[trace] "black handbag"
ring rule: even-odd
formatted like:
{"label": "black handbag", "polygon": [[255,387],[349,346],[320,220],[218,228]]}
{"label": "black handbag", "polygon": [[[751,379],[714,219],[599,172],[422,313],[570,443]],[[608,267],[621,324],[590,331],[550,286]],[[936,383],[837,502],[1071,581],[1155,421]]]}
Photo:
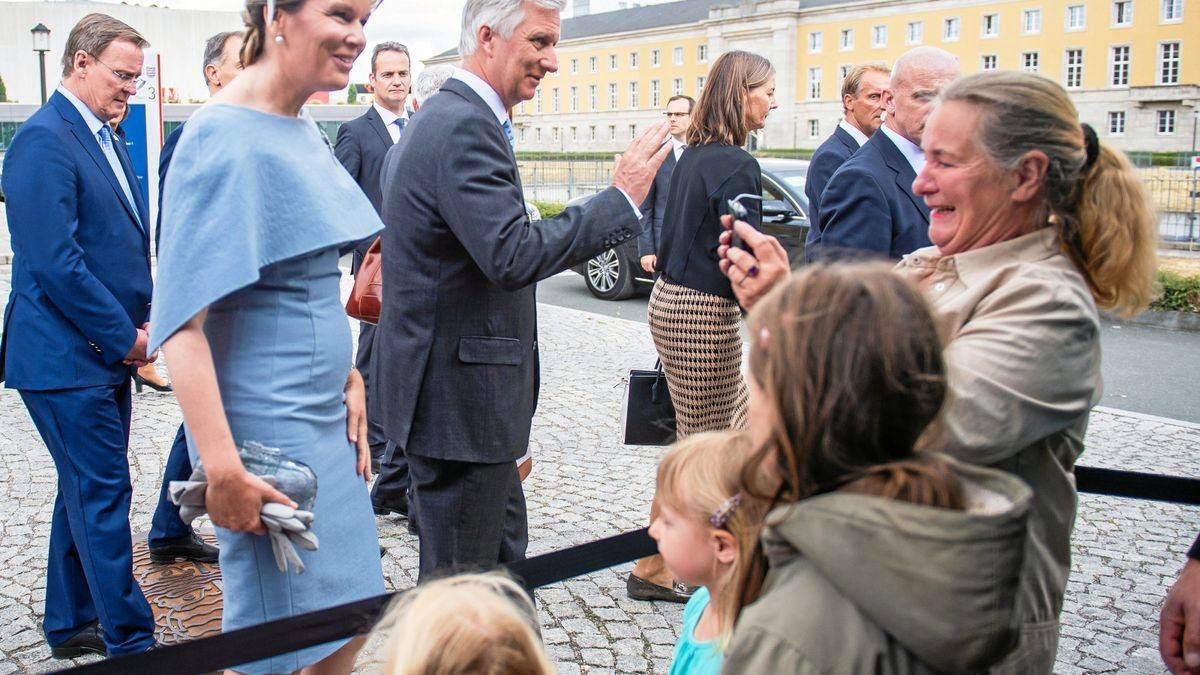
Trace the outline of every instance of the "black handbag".
{"label": "black handbag", "polygon": [[652,445],[663,446],[673,444],[676,439],[676,416],[660,360],[654,370],[630,370],[628,379],[624,412],[624,444],[629,445]]}

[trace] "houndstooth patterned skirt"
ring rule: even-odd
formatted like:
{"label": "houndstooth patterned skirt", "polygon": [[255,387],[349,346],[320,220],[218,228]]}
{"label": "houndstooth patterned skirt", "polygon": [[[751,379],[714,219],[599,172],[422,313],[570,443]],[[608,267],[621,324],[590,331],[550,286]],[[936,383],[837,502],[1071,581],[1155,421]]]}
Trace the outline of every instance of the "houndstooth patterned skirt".
{"label": "houndstooth patterned skirt", "polygon": [[650,331],[664,369],[677,420],[677,434],[679,438],[705,431],[745,429],[747,421],[747,388],[741,372],[742,341],[739,332],[742,312],[735,301],[667,282],[661,276],[654,285],[648,306]]}

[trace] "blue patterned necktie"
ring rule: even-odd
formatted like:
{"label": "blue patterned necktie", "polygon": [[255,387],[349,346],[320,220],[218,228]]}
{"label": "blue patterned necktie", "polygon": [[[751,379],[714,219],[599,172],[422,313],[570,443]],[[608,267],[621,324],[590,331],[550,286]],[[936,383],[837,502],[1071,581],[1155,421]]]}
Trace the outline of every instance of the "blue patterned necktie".
{"label": "blue patterned necktie", "polygon": [[407,118],[399,117],[394,120],[392,124],[396,127],[398,131],[397,136],[397,143],[399,138],[402,134],[407,122]]}
{"label": "blue patterned necktie", "polygon": [[511,121],[507,119],[501,124],[511,148],[515,151],[515,139],[511,122]]}
{"label": "blue patterned necktie", "polygon": [[113,134],[111,128],[103,123],[99,130],[98,135],[103,153],[108,161],[119,183],[139,225],[141,224],[140,217],[128,181],[113,144]]}

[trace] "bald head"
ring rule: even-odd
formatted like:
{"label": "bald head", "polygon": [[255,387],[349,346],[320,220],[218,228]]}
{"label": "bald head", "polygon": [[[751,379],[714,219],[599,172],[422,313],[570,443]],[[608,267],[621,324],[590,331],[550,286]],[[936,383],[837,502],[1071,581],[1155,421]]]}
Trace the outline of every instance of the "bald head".
{"label": "bald head", "polygon": [[944,86],[959,76],[961,72],[957,58],[947,51],[934,47],[924,46],[913,49],[900,56],[894,65],[889,86],[884,93],[884,104],[888,115],[886,126],[919,146],[932,102]]}

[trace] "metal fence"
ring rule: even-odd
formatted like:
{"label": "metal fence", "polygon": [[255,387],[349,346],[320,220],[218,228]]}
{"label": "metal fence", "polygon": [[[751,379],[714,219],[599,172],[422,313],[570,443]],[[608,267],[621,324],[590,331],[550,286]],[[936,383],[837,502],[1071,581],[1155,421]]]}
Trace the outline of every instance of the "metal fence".
{"label": "metal fence", "polygon": [[564,203],[577,197],[598,192],[608,186],[611,180],[612,161],[593,159],[539,159],[517,161],[526,199]]}
{"label": "metal fence", "polygon": [[1157,167],[1137,169],[1158,212],[1160,221],[1160,238],[1166,242],[1200,242],[1200,219],[1197,212],[1200,207],[1200,171],[1178,168]]}

